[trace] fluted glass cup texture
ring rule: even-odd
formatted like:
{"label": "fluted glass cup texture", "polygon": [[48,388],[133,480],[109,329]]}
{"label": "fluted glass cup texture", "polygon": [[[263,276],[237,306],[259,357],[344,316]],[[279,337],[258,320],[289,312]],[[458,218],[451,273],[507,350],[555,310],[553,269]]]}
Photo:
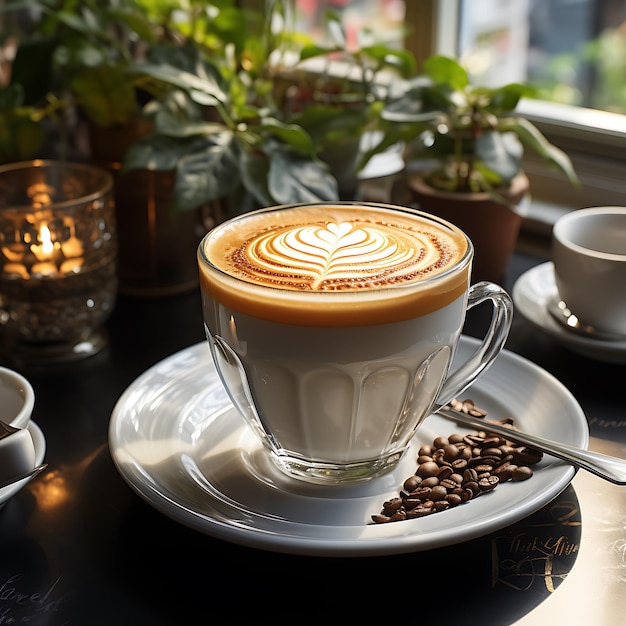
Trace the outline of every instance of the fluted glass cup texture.
{"label": "fluted glass cup texture", "polygon": [[[371,203],[333,202],[272,207],[241,215],[209,231],[198,248],[203,316],[208,344],[219,375],[232,402],[266,448],[277,467],[291,476],[312,482],[338,484],[370,479],[394,468],[425,417],[465,389],[493,362],[507,338],[513,309],[509,295],[499,286],[488,282],[469,286],[473,246],[461,229],[431,215],[403,207]],[[492,303],[492,322],[476,354],[453,372],[449,372],[468,309],[486,300]],[[442,254],[451,244],[455,252],[431,271],[427,263],[413,267],[414,259]],[[228,265],[222,258],[242,260],[242,256],[262,265],[259,274]],[[353,289],[341,282],[358,267],[360,287]]]}

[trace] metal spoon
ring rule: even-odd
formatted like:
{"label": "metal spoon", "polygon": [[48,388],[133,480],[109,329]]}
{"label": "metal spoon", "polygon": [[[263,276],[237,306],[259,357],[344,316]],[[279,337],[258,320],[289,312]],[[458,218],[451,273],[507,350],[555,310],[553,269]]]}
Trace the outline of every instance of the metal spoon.
{"label": "metal spoon", "polygon": [[580,320],[571,310],[563,300],[556,296],[549,299],[547,306],[548,311],[555,320],[561,325],[568,330],[589,338],[607,341],[626,341],[626,335],[601,330]]}
{"label": "metal spoon", "polygon": [[2,448],[0,462],[0,490],[25,479],[31,479],[47,467],[45,463],[33,468],[35,453],[32,437],[27,429],[19,428],[0,420],[0,447]]}
{"label": "metal spoon", "polygon": [[13,426],[5,422],[0,420],[0,440],[13,434],[20,431],[21,429]]}
{"label": "metal spoon", "polygon": [[0,483],[0,489],[2,489],[27,478],[31,479],[41,472],[47,467],[46,463],[39,465],[28,471],[22,473],[16,476],[6,480]]}
{"label": "metal spoon", "polygon": [[484,419],[477,418],[452,408],[448,404],[435,412],[439,415],[456,422],[479,430],[492,432],[565,461],[578,468],[584,469],[606,480],[619,485],[626,485],[626,460],[609,456],[556,442],[500,425]]}

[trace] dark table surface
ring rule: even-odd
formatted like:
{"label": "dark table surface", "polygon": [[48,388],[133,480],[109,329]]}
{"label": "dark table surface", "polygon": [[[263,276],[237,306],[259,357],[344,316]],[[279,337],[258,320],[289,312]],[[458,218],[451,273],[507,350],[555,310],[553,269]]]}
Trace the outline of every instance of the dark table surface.
{"label": "dark table surface", "polygon": [[[439,624],[614,625],[626,623],[626,490],[581,470],[566,490],[534,515],[492,535],[440,549],[383,557],[334,558],[280,554],[227,543],[183,526],[155,510],[132,491],[114,467],[108,445],[108,425],[114,405],[127,386],[152,365],[183,348],[204,340],[198,291],[159,300],[120,297],[108,325],[110,344],[101,354],[83,362],[79,368],[29,376],[37,395],[33,418],[46,435],[48,468],[0,509],[0,624],[69,625],[187,625],[262,618],[305,622],[367,619],[406,620]],[[626,458],[626,426],[623,390],[626,366],[602,363],[574,354],[516,314],[506,348],[527,358],[557,377],[579,401],[590,423],[590,449]],[[504,283],[509,290],[520,274],[545,259],[518,251]],[[482,322],[469,320],[466,333],[474,335]]]}

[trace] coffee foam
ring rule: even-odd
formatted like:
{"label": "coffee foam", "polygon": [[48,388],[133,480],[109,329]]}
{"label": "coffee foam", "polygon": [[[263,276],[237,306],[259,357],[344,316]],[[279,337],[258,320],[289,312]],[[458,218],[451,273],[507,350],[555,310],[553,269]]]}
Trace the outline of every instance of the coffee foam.
{"label": "coffee foam", "polygon": [[[421,218],[415,212],[358,206],[316,205],[256,212],[218,227],[203,242],[199,251],[202,286],[224,304],[249,314],[292,323],[316,325],[348,325],[386,322],[407,319],[441,308],[460,295],[467,287],[469,264],[461,264],[466,271],[452,273],[446,272],[466,256],[468,245],[464,234],[451,227]],[[219,272],[202,259],[208,260]]]}

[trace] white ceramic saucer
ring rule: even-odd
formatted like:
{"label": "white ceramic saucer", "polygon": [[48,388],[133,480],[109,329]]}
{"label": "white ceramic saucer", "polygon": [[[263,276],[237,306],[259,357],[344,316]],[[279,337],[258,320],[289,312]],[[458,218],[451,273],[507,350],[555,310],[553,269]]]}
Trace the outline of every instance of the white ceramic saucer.
{"label": "white ceramic saucer", "polygon": [[[576,472],[570,465],[545,456],[528,482],[502,484],[493,492],[450,510],[426,518],[375,525],[370,515],[379,513],[384,501],[396,495],[405,479],[416,471],[416,449],[438,435],[466,431],[436,415],[429,416],[416,435],[413,446],[393,472],[356,486],[319,486],[288,478],[273,467],[254,435],[243,423],[224,392],[205,342],[176,353],[149,369],[128,387],[115,405],[108,430],[111,455],[121,475],[143,499],[170,518],[209,535],[248,546],[289,553],[342,556],[389,554],[423,550],[464,541],[486,534],[513,523],[541,508],[567,486]],[[582,409],[567,389],[550,374],[517,355],[504,351],[465,395],[487,410],[491,420],[512,416],[519,427],[533,433],[581,447],[587,447],[589,430]],[[456,358],[466,359],[478,344],[474,339],[463,337]]]}
{"label": "white ceramic saucer", "polygon": [[[46,447],[46,442],[43,433],[39,427],[34,421],[30,420],[28,424],[27,428],[33,440],[35,451],[35,466],[41,464],[44,459]],[[4,505],[8,499],[17,493],[30,479],[24,479],[0,490],[0,508]]]}
{"label": "white ceramic saucer", "polygon": [[515,310],[520,312],[526,319],[540,329],[553,337],[569,349],[586,357],[609,363],[620,364],[626,364],[626,340],[614,341],[595,339],[570,331],[552,317],[548,309],[548,302],[557,295],[557,290],[554,275],[554,267],[552,262],[547,262],[530,269],[518,278],[512,289],[512,295],[515,306]]}

